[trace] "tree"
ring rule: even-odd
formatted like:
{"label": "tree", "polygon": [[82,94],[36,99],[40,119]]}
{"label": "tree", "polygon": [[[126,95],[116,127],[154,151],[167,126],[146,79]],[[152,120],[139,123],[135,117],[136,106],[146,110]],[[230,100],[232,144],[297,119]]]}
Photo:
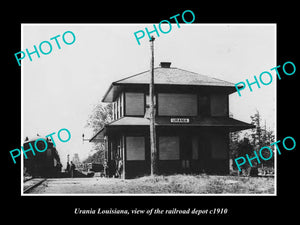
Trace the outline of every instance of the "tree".
{"label": "tree", "polygon": [[[85,127],[89,127],[93,129],[93,131],[95,134],[101,130],[107,123],[111,122],[113,117],[112,118],[113,113],[112,108],[112,104],[108,104],[100,103],[95,106],[91,114],[90,114]],[[104,159],[105,144],[102,142],[97,141],[99,142],[93,142],[94,146],[94,149],[92,150],[93,154],[87,158],[87,159],[83,161],[86,163],[103,163]]]}
{"label": "tree", "polygon": [[86,124],[86,127],[88,127],[92,128],[94,133],[98,132],[98,131],[104,127],[104,125],[112,121],[112,104],[110,103],[111,104],[100,103],[95,106],[91,114],[90,114]]}
{"label": "tree", "polygon": [[230,135],[230,140],[229,144],[230,152],[230,158],[234,159],[235,158],[239,156],[238,147],[238,145],[240,141],[240,137],[241,133],[240,131],[235,131],[237,132],[231,132]]}
{"label": "tree", "polygon": [[[251,120],[251,124],[255,125],[256,127],[247,132],[243,131],[234,132],[230,133],[230,155],[233,160],[239,157],[245,157],[245,154],[248,154],[249,158],[255,157],[254,152],[255,150],[258,156],[259,155],[259,151],[262,147],[267,146],[274,150],[274,146],[269,145],[274,142],[275,137],[272,130],[267,130],[266,125],[266,121],[264,127],[261,126],[262,122],[262,118],[258,110],[254,115],[250,116]],[[269,167],[274,167],[274,156],[270,159],[265,161],[260,159],[260,164],[257,164],[257,166],[262,167],[266,166]],[[263,151],[262,154],[264,158],[270,158],[270,151]],[[250,167],[249,163],[245,163],[241,168],[242,170],[246,170]],[[253,160],[251,164],[255,165],[256,160]],[[237,169],[236,165],[237,164],[233,163],[233,167]]]}
{"label": "tree", "polygon": [[[237,149],[238,155],[237,157],[243,156],[244,158],[246,154],[250,155],[253,151],[253,145],[252,145],[247,137],[244,137],[242,140],[241,139],[237,145]],[[241,166],[242,171],[248,170],[248,169],[250,165],[246,163],[245,164]],[[235,167],[237,168],[236,165],[235,163]]]}
{"label": "tree", "polygon": [[255,149],[253,150],[258,150],[262,147],[262,137],[261,122],[261,118],[258,110],[256,110],[256,113],[252,116],[250,116],[251,120],[251,124],[255,125],[255,128],[252,129],[252,133],[251,135],[253,143],[252,143]]}
{"label": "tree", "polygon": [[[270,146],[270,144],[274,142],[275,137],[272,130],[267,130],[266,125],[266,121],[264,128],[261,126],[261,120],[262,120],[258,110],[257,110],[255,114],[252,116],[250,116],[251,120],[251,124],[255,125],[257,127],[252,129],[252,133],[251,135],[253,143],[254,149],[257,153],[258,156],[259,154],[259,150],[263,147],[267,146],[274,150],[274,146]],[[274,156],[270,159],[265,161],[263,160],[262,159],[260,164],[263,168],[265,166],[269,166],[273,167],[274,165]],[[269,151],[262,151],[262,156],[267,159],[271,156]],[[254,156],[254,153],[252,153],[252,156]]]}
{"label": "tree", "polygon": [[89,157],[82,162],[84,163],[103,163],[103,160],[104,156],[103,151],[96,151],[95,153],[89,156],[87,156]]}
{"label": "tree", "polygon": [[[262,146],[267,146],[271,148],[274,153],[275,147],[273,144],[271,147],[271,143],[275,142],[275,136],[273,131],[271,130],[267,130],[265,124],[265,128],[261,131],[263,131],[262,138]],[[267,159],[267,158],[272,157],[272,158],[266,161],[262,161],[262,163],[261,163],[263,167],[265,166],[270,167],[274,167],[274,157],[270,156],[271,153],[268,151],[263,151],[262,153],[263,157]]]}

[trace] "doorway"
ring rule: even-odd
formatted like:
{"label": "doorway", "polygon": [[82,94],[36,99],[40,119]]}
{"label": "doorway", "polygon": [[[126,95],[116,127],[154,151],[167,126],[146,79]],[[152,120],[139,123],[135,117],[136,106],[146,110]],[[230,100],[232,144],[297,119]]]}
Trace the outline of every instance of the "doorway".
{"label": "doorway", "polygon": [[181,164],[181,169],[183,173],[190,173],[192,172],[191,168],[192,158],[192,137],[187,135],[183,135],[182,137],[181,135],[180,146],[181,152],[180,156]]}

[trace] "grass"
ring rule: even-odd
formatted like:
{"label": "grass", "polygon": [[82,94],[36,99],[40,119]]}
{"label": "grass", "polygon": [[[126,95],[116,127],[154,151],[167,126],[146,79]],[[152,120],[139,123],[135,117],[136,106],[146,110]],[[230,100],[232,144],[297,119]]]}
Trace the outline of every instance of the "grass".
{"label": "grass", "polygon": [[134,179],[125,179],[97,177],[85,178],[63,178],[49,179],[40,186],[35,188],[32,193],[57,193],[61,194],[66,193],[70,194],[74,193],[78,194],[82,193],[115,194],[230,194],[274,194],[275,183],[273,177],[243,177],[233,176],[199,175],[189,175],[177,174],[179,175],[157,176],[146,176]]}
{"label": "grass", "polygon": [[172,175],[168,176],[147,176],[130,180],[123,180],[121,185],[116,185],[115,191],[119,190],[118,186],[121,187],[122,185],[122,193],[145,193],[149,194],[154,193],[169,193],[192,194],[274,194],[274,178],[254,177],[219,176],[197,175]]}

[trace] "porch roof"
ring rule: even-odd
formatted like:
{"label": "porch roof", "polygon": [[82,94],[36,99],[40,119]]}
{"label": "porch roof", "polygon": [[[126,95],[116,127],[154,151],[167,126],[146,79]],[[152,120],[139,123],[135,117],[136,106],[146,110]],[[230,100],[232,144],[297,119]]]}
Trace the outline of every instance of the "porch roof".
{"label": "porch roof", "polygon": [[[251,124],[240,121],[232,118],[226,117],[215,117],[193,118],[189,117],[189,123],[171,123],[170,119],[171,117],[157,117],[155,120],[155,125],[158,127],[215,127],[215,128],[219,127],[228,128],[232,131],[244,130],[245,129],[255,128],[255,126]],[[123,117],[108,124],[93,136],[89,141],[93,141],[97,137],[103,138],[104,132],[107,128],[118,127],[132,127],[137,126],[139,127],[151,125],[149,119],[142,117]]]}

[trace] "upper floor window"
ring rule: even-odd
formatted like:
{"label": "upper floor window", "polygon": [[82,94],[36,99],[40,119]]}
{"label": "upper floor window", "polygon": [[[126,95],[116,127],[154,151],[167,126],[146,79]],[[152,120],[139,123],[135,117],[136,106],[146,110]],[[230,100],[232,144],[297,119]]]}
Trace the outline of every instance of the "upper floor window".
{"label": "upper floor window", "polygon": [[126,92],[125,95],[125,112],[126,116],[144,116],[144,111],[145,113],[144,106],[144,93],[134,93]]}
{"label": "upper floor window", "polygon": [[211,100],[211,105],[210,109],[211,111],[211,116],[227,116],[228,114],[228,96],[224,94],[212,94],[210,98]]}
{"label": "upper floor window", "polygon": [[113,102],[112,105],[113,103],[112,107],[113,105],[113,120],[117,120],[118,119],[117,116],[117,102]]}
{"label": "upper floor window", "polygon": [[158,115],[161,116],[197,116],[197,95],[195,94],[189,94],[159,93],[158,96]]}
{"label": "upper floor window", "polygon": [[122,92],[116,99],[114,103],[113,101],[113,119],[116,120],[124,116],[123,110],[124,106],[123,108],[124,102],[124,96]]}
{"label": "upper floor window", "polygon": [[[173,93],[159,93],[155,95],[154,102],[156,103],[157,113],[158,116],[228,116],[228,96],[225,94],[219,94],[219,93],[207,95],[199,94],[195,94]],[[124,116],[144,116],[145,112],[149,106],[149,96],[148,94],[133,92],[126,92],[119,95],[116,99],[114,103],[114,119],[118,119]]]}
{"label": "upper floor window", "polygon": [[124,106],[124,95],[122,92],[119,97],[119,109],[118,107],[120,117],[123,117],[124,115],[124,108],[123,110]]}

